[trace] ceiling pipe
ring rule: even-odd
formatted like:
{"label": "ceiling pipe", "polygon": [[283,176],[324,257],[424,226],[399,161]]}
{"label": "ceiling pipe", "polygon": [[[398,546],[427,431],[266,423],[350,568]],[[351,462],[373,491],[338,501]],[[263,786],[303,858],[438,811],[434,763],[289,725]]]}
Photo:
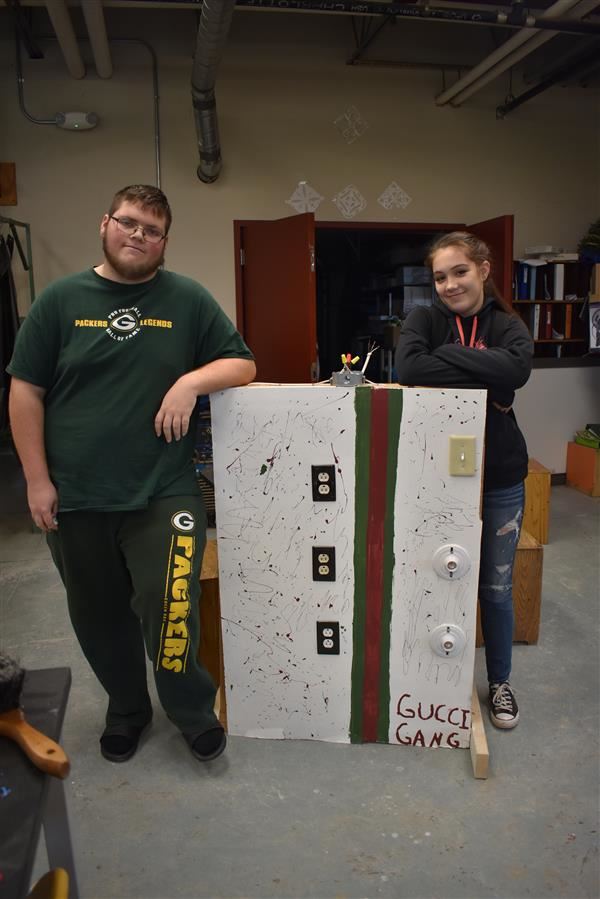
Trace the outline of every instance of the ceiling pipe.
{"label": "ceiling pipe", "polygon": [[68,9],[64,0],[46,0],[46,7],[69,73],[74,79],[82,79],[85,74],[85,68],[81,56]]}
{"label": "ceiling pipe", "polygon": [[[529,28],[525,28],[510,38],[450,87],[435,97],[435,103],[441,106],[451,101],[457,106],[516,62],[528,55],[556,35],[557,31],[538,32]],[[596,7],[597,0],[581,3],[577,0],[558,0],[541,16],[551,21],[553,17],[561,16],[576,7],[582,16]]]}
{"label": "ceiling pipe", "polygon": [[[154,130],[154,138],[156,186],[161,188],[161,157],[160,134],[158,63],[156,53],[152,45],[144,40],[135,38],[112,38],[110,43],[122,43],[137,44],[143,47],[149,52],[151,62],[153,90]],[[80,126],[76,128],[70,128],[69,122],[73,122],[73,116],[84,116],[87,121],[87,128],[93,127],[99,123],[99,117],[94,113],[58,113],[51,119],[39,119],[31,116],[25,107],[23,87],[24,81],[21,58],[19,38],[18,31],[15,36],[16,48],[16,63],[17,85],[19,104],[22,112],[28,120],[35,124],[52,124],[72,130],[85,130]],[[43,40],[58,40],[55,36]]]}
{"label": "ceiling pipe", "polygon": [[15,34],[15,51],[17,90],[20,110],[31,123],[39,125],[53,125],[70,131],[82,131],[92,129],[98,124],[99,119],[95,112],[82,112],[76,111],[56,113],[52,118],[37,118],[31,115],[25,107],[24,90],[24,79],[22,67],[20,40],[18,29]]}
{"label": "ceiling pipe", "polygon": [[516,97],[511,98],[504,104],[497,107],[496,112],[497,118],[503,118],[512,111],[534,97],[545,91],[559,82],[572,75],[587,72],[591,66],[598,67],[598,51],[596,47],[586,52],[577,62],[571,61],[557,68],[535,86]]}
{"label": "ceiling pipe", "polygon": [[[510,54],[502,61],[491,68],[473,84],[455,96],[450,103],[454,107],[458,107],[470,97],[512,66],[540,47],[553,37],[556,36],[556,32],[544,32],[536,34],[523,46]],[[593,10],[597,4],[597,0],[583,0],[574,9],[575,14],[585,15]]]}
{"label": "ceiling pipe", "polygon": [[[235,7],[278,11],[360,15],[365,16],[383,16],[404,19],[444,22],[460,25],[476,25],[490,27],[500,27],[518,30],[525,28],[553,29],[564,33],[581,34],[600,34],[600,22],[582,22],[571,18],[546,20],[548,10],[536,17],[519,4],[509,12],[497,9],[490,11],[474,6],[465,8],[424,6],[403,4],[374,2],[360,3],[349,0],[236,0]],[[578,0],[570,0],[572,5]]]}
{"label": "ceiling pipe", "polygon": [[[538,16],[533,15],[530,8],[516,7],[508,12],[496,8],[490,11],[476,4],[471,4],[467,1],[465,7],[436,7],[428,5],[386,3],[382,2],[358,2],[354,0],[236,0],[234,8],[297,13],[315,13],[369,17],[389,17],[400,19],[434,21],[460,25],[476,25],[520,30],[524,28],[549,29],[572,34],[600,34],[600,21],[581,22],[576,19],[555,19],[551,22],[542,18],[542,13]],[[129,5],[141,4],[146,7],[171,5],[167,0],[128,0]],[[172,0],[173,7],[198,7],[200,0]]]}
{"label": "ceiling pipe", "polygon": [[5,4],[9,11],[13,17],[15,26],[22,42],[26,49],[29,57],[33,59],[43,59],[43,54],[39,46],[33,37],[30,21],[24,12],[19,0],[5,0]]}
{"label": "ceiling pipe", "polygon": [[192,96],[200,162],[197,171],[198,178],[205,183],[213,183],[218,177],[222,167],[221,150],[215,96],[215,86],[217,70],[222,57],[234,10],[235,0],[203,0],[201,16],[197,36],[191,83]]}
{"label": "ceiling pipe", "polygon": [[95,67],[99,78],[110,78],[113,73],[113,68],[102,4],[102,0],[83,0],[82,5],[83,14],[90,41]]}
{"label": "ceiling pipe", "polygon": [[161,157],[159,104],[160,100],[159,89],[157,55],[152,45],[142,39],[130,38],[111,38],[111,43],[132,43],[137,44],[145,48],[150,55],[152,72],[153,90],[154,134],[155,166],[156,176],[156,186],[161,189]]}

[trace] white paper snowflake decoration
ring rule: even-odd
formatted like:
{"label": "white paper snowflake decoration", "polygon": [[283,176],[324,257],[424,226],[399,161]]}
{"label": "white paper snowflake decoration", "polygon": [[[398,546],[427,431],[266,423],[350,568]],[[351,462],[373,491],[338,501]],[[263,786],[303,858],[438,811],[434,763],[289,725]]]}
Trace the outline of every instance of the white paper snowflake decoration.
{"label": "white paper snowflake decoration", "polygon": [[320,194],[305,181],[301,181],[291,196],[285,202],[293,207],[299,213],[314,212],[325,198]]}
{"label": "white paper snowflake decoration", "polygon": [[388,210],[396,208],[406,208],[413,199],[393,180],[381,194],[378,199],[379,204]]}
{"label": "white paper snowflake decoration", "polygon": [[366,208],[367,202],[356,186],[351,184],[347,186],[333,198],[333,202],[336,206],[344,218],[348,219],[353,218]]}
{"label": "white paper snowflake decoration", "polygon": [[334,124],[340,132],[346,143],[350,144],[362,136],[369,126],[356,107],[351,105],[338,117],[334,120]]}

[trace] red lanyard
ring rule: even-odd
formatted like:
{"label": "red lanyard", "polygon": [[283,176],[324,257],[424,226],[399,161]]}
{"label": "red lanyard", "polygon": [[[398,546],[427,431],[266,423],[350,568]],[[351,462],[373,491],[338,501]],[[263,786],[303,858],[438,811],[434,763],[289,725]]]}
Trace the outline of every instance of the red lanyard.
{"label": "red lanyard", "polygon": [[[472,327],[470,340],[469,347],[474,347],[478,321],[476,316],[474,316]],[[456,315],[457,326],[462,345],[465,346],[465,339],[460,315]]]}

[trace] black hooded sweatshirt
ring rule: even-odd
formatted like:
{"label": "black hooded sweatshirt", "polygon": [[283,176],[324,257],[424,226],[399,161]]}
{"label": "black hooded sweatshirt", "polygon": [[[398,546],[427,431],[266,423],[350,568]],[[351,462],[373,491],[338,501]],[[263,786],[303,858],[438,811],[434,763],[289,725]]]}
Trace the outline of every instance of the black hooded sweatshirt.
{"label": "black hooded sweatshirt", "polygon": [[431,307],[417,307],[409,313],[401,331],[396,352],[396,367],[399,383],[412,386],[471,388],[485,388],[488,392],[485,444],[484,490],[514,486],[527,477],[528,455],[525,440],[519,428],[513,411],[502,412],[497,406],[512,407],[515,390],[527,383],[532,367],[533,343],[530,334],[519,318],[504,311],[493,297],[489,296],[476,316],[464,317],[456,315],[436,297]]}

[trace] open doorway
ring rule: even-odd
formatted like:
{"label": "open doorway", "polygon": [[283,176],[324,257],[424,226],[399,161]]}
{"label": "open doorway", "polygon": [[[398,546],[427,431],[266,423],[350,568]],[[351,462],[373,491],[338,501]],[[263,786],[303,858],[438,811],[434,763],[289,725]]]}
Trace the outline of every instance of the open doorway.
{"label": "open doorway", "polygon": [[332,371],[341,369],[341,352],[361,356],[357,367],[361,368],[370,347],[377,346],[366,373],[368,379],[381,383],[395,381],[393,365],[394,351],[403,320],[415,305],[430,305],[433,297],[432,276],[424,264],[427,248],[437,232],[403,232],[373,229],[320,228],[316,226],[316,304],[318,353],[320,378],[328,378]]}

